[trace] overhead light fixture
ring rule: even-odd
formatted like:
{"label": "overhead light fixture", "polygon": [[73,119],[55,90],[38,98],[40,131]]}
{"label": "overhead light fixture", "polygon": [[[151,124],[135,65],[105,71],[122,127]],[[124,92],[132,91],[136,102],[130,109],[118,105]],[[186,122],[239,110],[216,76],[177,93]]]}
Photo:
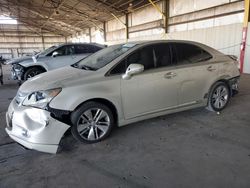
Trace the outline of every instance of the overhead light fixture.
{"label": "overhead light fixture", "polygon": [[128,9],[127,7],[128,12],[132,12],[133,10],[133,3],[129,3]]}

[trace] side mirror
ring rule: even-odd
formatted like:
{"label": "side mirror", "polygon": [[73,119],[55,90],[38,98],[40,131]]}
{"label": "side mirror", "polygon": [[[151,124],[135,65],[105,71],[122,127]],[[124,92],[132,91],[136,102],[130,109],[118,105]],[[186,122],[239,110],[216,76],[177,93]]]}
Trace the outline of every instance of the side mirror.
{"label": "side mirror", "polygon": [[55,50],[52,54],[52,57],[55,57],[59,55],[60,54],[56,51]]}
{"label": "side mirror", "polygon": [[130,79],[132,76],[133,75],[140,73],[144,71],[144,66],[140,64],[130,64],[127,69],[125,74],[122,75],[122,78],[126,80]]}

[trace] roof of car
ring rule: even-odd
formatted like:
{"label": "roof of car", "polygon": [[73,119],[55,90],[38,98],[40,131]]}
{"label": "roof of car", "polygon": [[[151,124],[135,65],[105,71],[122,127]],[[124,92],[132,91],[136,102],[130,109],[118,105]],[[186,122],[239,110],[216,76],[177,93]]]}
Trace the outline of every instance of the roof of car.
{"label": "roof of car", "polygon": [[199,42],[188,40],[183,40],[168,39],[164,40],[152,40],[138,41],[134,41],[125,43],[123,44],[130,45],[137,45],[154,44],[166,42],[174,43],[175,42],[181,43],[192,44],[203,48],[204,49],[209,49],[209,50],[214,52],[218,52],[218,51],[211,47]]}
{"label": "roof of car", "polygon": [[166,42],[175,42],[190,43],[197,44],[201,44],[201,43],[193,41],[185,40],[179,40],[169,39],[171,40],[165,39],[167,40],[153,40],[137,41],[128,42],[125,44],[135,44],[133,45],[144,44],[157,43]]}
{"label": "roof of car", "polygon": [[140,45],[155,44],[168,42],[172,43],[176,42],[181,43],[192,44],[200,47],[205,50],[210,52],[211,53],[216,54],[220,54],[222,53],[217,50],[205,44],[199,42],[187,40],[181,40],[167,39],[165,40],[151,40],[139,41],[135,41],[124,43],[124,45],[133,46]]}
{"label": "roof of car", "polygon": [[106,47],[107,45],[96,43],[85,43],[87,42],[82,43],[78,42],[79,43],[68,42],[66,43],[62,43],[57,45],[59,46],[70,45],[84,45],[88,44],[89,45],[93,45],[101,47]]}

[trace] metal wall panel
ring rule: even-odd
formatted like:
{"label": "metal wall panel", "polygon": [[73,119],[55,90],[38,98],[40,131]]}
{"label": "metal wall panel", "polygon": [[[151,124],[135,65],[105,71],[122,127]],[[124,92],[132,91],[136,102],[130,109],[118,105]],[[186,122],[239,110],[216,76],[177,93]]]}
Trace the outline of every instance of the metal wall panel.
{"label": "metal wall panel", "polygon": [[169,11],[170,17],[187,13],[208,8],[215,6],[216,6],[231,2],[229,1],[231,0],[211,0],[207,1],[201,0],[170,0],[170,13]]}
{"label": "metal wall panel", "polygon": [[[114,20],[111,20],[107,22],[106,23],[106,31],[109,32],[118,30],[123,29],[124,29],[124,25],[119,21],[116,19],[112,19]],[[121,20],[124,24],[125,22],[125,16],[123,16],[118,18]]]}
{"label": "metal wall panel", "polygon": [[0,24],[0,56],[2,56],[7,59],[11,58],[28,54],[32,54],[35,50],[37,52],[56,44],[65,42],[65,37],[64,37],[50,33],[45,33],[44,32],[43,37],[37,33],[33,30],[22,25]]}
{"label": "metal wall panel", "polygon": [[123,40],[124,43],[126,38],[125,28],[122,29],[114,31],[108,32],[106,34],[107,41],[118,41]]}
{"label": "metal wall panel", "polygon": [[154,28],[156,29],[152,29],[138,32],[131,33],[129,34],[130,38],[130,41],[135,40],[153,40],[154,36],[156,35],[163,34],[165,30],[166,29],[160,28]]}
{"label": "metal wall panel", "polygon": [[[240,47],[242,31],[242,24],[240,23],[236,23],[238,24],[234,24],[214,27],[208,28],[199,29],[184,31],[170,33],[166,34],[161,31],[157,29],[146,31],[142,31],[146,33],[139,33],[130,38],[129,41],[148,40],[163,40],[167,39],[188,40],[197,41],[212,47],[226,54],[235,55],[239,58],[240,52]],[[117,40],[119,41],[112,41],[108,43],[110,44],[114,44],[119,43],[125,41],[121,41]],[[245,59],[250,59],[249,55],[248,54],[248,58]],[[250,46],[250,41],[248,43]],[[248,45],[249,50],[250,52],[250,49]]]}
{"label": "metal wall panel", "polygon": [[236,55],[238,58],[240,54],[240,47],[242,31],[242,24],[240,23],[236,23],[238,24],[235,24],[220,26],[208,28],[199,29],[184,31],[170,33],[167,37],[165,38],[190,40],[200,42],[208,45],[209,46],[213,47],[226,54],[229,54]]}
{"label": "metal wall panel", "polygon": [[242,23],[243,21],[244,13],[239,13],[237,14],[236,14],[220,17],[203,20],[194,22],[191,22],[183,24],[174,25],[169,27],[169,31],[172,32],[176,32],[190,30],[206,28],[215,27],[217,26],[228,25],[236,23]]}
{"label": "metal wall panel", "polygon": [[[146,8],[140,9],[129,14],[129,26],[134,26],[150,22],[157,20],[163,19],[163,18],[162,14],[157,11],[156,10],[153,6],[147,6]],[[163,2],[160,2],[155,4],[158,6],[162,11],[163,9]]]}
{"label": "metal wall panel", "polygon": [[[169,33],[165,35],[163,16],[151,5],[145,7],[141,9],[135,10],[128,14],[129,36],[128,41],[147,40],[168,39],[168,38],[198,41],[213,47],[227,54],[231,54],[239,56],[241,39],[243,16],[243,1],[235,0],[212,0],[208,1],[200,0],[170,0],[170,17],[175,16],[175,17],[169,19],[169,24],[173,24],[169,28]],[[118,20],[114,19],[106,22],[106,37],[108,45],[126,42],[126,35],[124,27]],[[164,13],[164,4],[162,0],[156,4]],[[178,16],[185,13],[195,12],[186,17],[186,15]],[[125,24],[125,16],[120,18]],[[95,38],[91,41],[97,41]],[[227,4],[223,6],[219,6],[219,5]],[[181,24],[174,25],[179,22]],[[233,3],[235,1],[239,2]],[[211,7],[215,8],[209,9]]]}

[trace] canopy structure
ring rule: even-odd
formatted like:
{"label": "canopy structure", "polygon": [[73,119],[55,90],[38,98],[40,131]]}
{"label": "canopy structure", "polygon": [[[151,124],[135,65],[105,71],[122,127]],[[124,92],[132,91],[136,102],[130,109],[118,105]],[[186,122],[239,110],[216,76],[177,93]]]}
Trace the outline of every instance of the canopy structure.
{"label": "canopy structure", "polygon": [[65,36],[68,36],[74,33],[81,31],[82,29],[100,25],[109,20],[114,18],[114,16],[121,16],[126,14],[145,5],[149,4],[149,0],[1,0],[0,14],[10,17],[17,20],[21,23],[31,28],[36,32],[41,33],[42,31],[46,31],[58,34]]}

